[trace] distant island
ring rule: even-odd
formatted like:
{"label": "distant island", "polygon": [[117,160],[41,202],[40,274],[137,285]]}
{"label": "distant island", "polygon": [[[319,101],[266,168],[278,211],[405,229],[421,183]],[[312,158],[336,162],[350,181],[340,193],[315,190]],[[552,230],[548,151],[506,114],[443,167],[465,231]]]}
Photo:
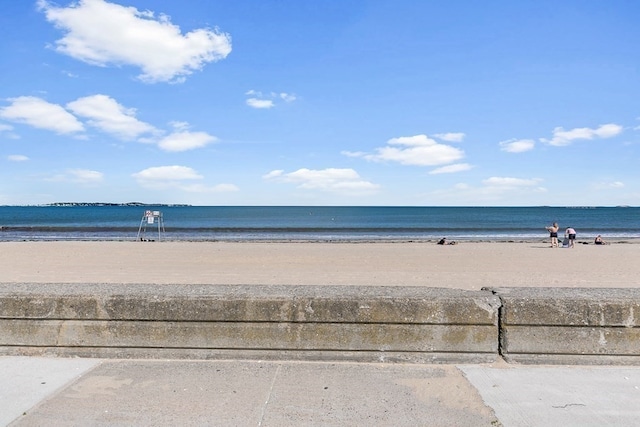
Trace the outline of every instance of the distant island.
{"label": "distant island", "polygon": [[88,207],[107,206],[128,206],[141,207],[150,206],[173,207],[181,207],[192,206],[187,204],[173,204],[151,203],[134,202],[120,203],[94,202],[57,202],[53,203],[47,204],[43,206],[67,207],[71,207],[84,206]]}

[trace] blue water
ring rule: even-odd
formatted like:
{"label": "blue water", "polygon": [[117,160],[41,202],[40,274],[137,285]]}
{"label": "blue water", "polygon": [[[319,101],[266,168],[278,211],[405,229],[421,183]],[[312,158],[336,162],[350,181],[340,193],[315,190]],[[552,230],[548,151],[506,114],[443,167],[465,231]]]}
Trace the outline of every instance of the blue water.
{"label": "blue water", "polygon": [[[152,240],[217,241],[277,240],[344,241],[397,240],[432,240],[446,237],[451,240],[525,240],[541,241],[548,238],[545,226],[557,221],[562,231],[569,225],[578,231],[578,240],[592,240],[598,233],[607,239],[640,239],[640,207],[607,207],[585,208],[557,207],[216,207],[180,206],[0,206],[0,241],[41,240],[135,240],[140,236]],[[163,229],[158,232],[158,219],[152,225],[142,221],[145,210],[157,210],[161,212]]]}

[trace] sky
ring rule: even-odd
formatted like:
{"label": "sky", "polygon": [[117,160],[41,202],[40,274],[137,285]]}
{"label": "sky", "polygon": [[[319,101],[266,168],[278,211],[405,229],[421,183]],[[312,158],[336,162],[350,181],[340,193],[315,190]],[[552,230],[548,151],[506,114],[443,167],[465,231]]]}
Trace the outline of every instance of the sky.
{"label": "sky", "polygon": [[596,1],[556,0],[487,1],[341,0],[78,0],[2,0],[0,23],[0,205],[26,205],[62,202],[156,203],[206,205],[499,206],[640,206],[640,2],[629,0]]}

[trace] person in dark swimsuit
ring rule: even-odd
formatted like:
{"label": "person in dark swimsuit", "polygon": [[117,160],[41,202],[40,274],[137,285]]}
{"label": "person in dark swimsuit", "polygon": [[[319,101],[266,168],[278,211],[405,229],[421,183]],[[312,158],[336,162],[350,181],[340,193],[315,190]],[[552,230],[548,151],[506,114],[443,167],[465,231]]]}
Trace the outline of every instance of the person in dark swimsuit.
{"label": "person in dark swimsuit", "polygon": [[551,243],[551,247],[558,247],[558,234],[559,227],[557,222],[554,222],[553,225],[549,226],[546,227],[550,234]]}

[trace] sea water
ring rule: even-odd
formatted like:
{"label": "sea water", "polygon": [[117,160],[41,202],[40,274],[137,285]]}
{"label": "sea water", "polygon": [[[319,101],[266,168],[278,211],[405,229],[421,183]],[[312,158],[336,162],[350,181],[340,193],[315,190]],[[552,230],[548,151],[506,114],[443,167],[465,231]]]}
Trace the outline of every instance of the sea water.
{"label": "sea water", "polygon": [[[387,241],[434,240],[446,236],[449,240],[496,241],[541,241],[549,238],[544,227],[554,222],[560,224],[560,235],[568,225],[577,230],[578,240],[591,241],[599,233],[606,239],[628,240],[640,238],[640,208],[634,207],[334,207],[187,206],[72,205],[68,206],[0,206],[0,241],[43,240],[137,240],[141,234],[148,240],[201,241]],[[146,211],[155,211],[160,214],[150,224],[145,216]]]}

